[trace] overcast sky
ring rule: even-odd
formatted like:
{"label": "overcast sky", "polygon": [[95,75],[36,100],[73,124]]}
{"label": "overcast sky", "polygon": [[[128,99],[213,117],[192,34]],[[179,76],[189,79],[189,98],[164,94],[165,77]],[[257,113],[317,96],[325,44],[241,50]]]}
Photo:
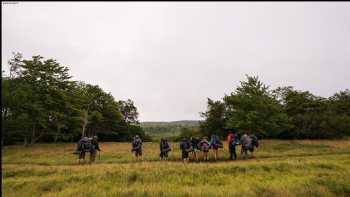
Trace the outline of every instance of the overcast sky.
{"label": "overcast sky", "polygon": [[88,3],[84,2],[60,3],[19,2],[18,4],[2,4],[2,68],[7,71],[7,62],[13,51],[21,52],[26,58],[39,54],[47,58],[54,58],[69,68],[74,80],[79,80],[98,85],[118,99],[132,99],[138,108],[141,121],[162,121],[192,119],[200,119],[199,112],[205,111],[207,98],[219,99],[233,91],[240,81],[245,79],[245,74],[256,75],[273,88],[280,86],[293,86],[297,89],[308,90],[317,95],[327,97],[340,90],[350,88],[350,2],[281,2],[277,3],[265,2],[150,2],[116,2]]}

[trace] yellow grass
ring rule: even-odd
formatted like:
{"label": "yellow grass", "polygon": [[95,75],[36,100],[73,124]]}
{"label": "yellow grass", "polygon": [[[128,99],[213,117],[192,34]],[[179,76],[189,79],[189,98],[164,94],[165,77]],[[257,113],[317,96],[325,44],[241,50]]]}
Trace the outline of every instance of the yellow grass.
{"label": "yellow grass", "polygon": [[72,154],[76,144],[41,144],[26,148],[22,146],[7,146],[2,151],[2,196],[9,196],[350,196],[350,140],[334,141],[290,141],[266,140],[261,142],[261,146],[256,153],[257,159],[228,161],[228,154],[226,149],[220,151],[220,161],[183,164],[180,160],[180,154],[177,143],[172,143],[173,150],[170,154],[169,161],[159,161],[159,145],[155,143],[145,143],[143,148],[144,152],[144,159],[141,163],[134,161],[130,152],[131,146],[127,143],[102,143],[101,161],[97,159],[94,165],[78,165],[76,155]]}

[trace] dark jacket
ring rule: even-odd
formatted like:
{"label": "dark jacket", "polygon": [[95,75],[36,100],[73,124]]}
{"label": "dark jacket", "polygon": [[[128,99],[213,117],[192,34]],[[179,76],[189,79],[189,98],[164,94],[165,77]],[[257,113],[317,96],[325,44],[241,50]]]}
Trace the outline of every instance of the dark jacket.
{"label": "dark jacket", "polygon": [[167,152],[171,151],[171,149],[167,141],[165,140],[161,140],[160,143],[160,152]]}
{"label": "dark jacket", "polygon": [[142,148],[142,142],[141,138],[137,138],[135,137],[132,143],[132,151],[141,150]]}
{"label": "dark jacket", "polygon": [[191,148],[191,145],[189,140],[187,139],[182,139],[180,143],[180,149],[184,152],[189,152]]}
{"label": "dark jacket", "polygon": [[258,138],[254,135],[253,134],[249,136],[252,140],[252,145],[256,147],[260,146],[259,145]]}
{"label": "dark jacket", "polygon": [[197,138],[193,138],[192,137],[191,142],[192,149],[199,149],[198,144],[199,144],[199,140]]}
{"label": "dark jacket", "polygon": [[235,146],[239,144],[239,141],[237,135],[232,135],[232,138],[231,136],[229,143],[228,141],[229,145],[229,148],[235,148]]}
{"label": "dark jacket", "polygon": [[91,144],[92,142],[92,149],[95,150],[101,151],[97,140],[92,139]]}

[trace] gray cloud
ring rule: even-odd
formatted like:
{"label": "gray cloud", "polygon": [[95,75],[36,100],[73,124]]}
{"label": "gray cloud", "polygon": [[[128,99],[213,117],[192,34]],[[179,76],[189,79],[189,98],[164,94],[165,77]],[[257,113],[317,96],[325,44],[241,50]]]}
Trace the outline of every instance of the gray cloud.
{"label": "gray cloud", "polygon": [[229,93],[245,78],[244,74],[257,75],[266,83],[274,87],[290,85],[303,90],[308,90],[318,95],[327,97],[340,90],[350,87],[350,2],[281,2],[277,3],[263,2],[188,2],[116,2],[30,3],[20,2],[16,4],[2,4],[2,65],[5,70],[12,51],[20,51],[27,57],[39,54],[45,57],[57,59],[60,63],[69,66],[74,79],[100,85],[105,90],[112,93],[117,99],[131,98],[139,109],[141,120],[166,120],[199,119],[199,112],[205,110],[207,97],[218,99]]}

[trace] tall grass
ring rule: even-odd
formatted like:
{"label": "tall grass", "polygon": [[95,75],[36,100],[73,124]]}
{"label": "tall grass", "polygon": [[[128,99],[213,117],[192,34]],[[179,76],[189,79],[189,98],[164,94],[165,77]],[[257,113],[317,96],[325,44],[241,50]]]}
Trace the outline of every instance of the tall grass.
{"label": "tall grass", "polygon": [[19,146],[7,146],[2,151],[2,196],[350,196],[350,140],[336,141],[289,141],[267,140],[262,142],[256,154],[257,159],[228,161],[228,154],[226,149],[220,151],[220,161],[214,162],[194,162],[185,164],[180,161],[180,153],[176,144],[172,144],[173,150],[170,154],[169,161],[158,161],[159,147],[157,143],[145,143],[144,148],[144,160],[140,162],[133,161],[130,144],[124,143],[102,143],[101,160],[97,160],[94,165],[77,165],[76,156],[72,154],[76,144],[41,144],[26,148]]}

